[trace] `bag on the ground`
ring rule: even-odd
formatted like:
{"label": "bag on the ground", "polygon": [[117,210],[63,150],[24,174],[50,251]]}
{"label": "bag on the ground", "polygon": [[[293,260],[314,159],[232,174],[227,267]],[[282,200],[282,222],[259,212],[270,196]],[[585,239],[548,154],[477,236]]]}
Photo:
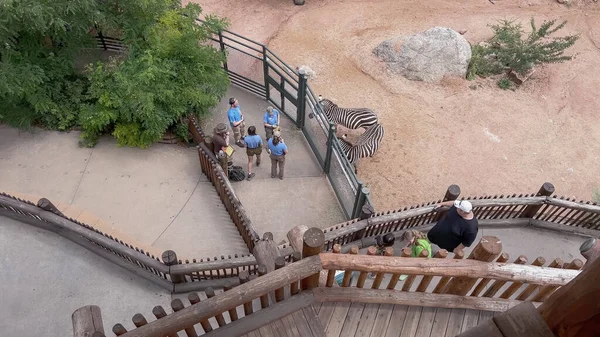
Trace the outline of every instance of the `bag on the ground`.
{"label": "bag on the ground", "polygon": [[229,180],[234,181],[243,181],[246,177],[245,172],[241,166],[231,166],[228,173]]}

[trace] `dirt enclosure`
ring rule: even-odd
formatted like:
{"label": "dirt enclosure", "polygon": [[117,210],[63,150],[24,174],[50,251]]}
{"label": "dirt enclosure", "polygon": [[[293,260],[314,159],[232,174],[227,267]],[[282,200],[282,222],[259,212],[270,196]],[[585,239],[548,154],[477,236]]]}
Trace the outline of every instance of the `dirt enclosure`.
{"label": "dirt enclosure", "polygon": [[[382,146],[374,157],[360,160],[358,170],[360,179],[370,187],[375,205],[381,210],[437,199],[442,196],[447,186],[454,183],[460,185],[465,195],[505,194],[535,192],[545,180],[554,183],[558,194],[590,200],[594,190],[600,186],[598,170],[600,149],[600,4],[591,0],[575,0],[569,7],[552,0],[462,0],[398,1],[306,0],[305,6],[294,6],[292,0],[209,0],[199,2],[207,12],[231,18],[233,31],[267,44],[277,54],[292,66],[309,65],[317,74],[309,83],[313,90],[345,107],[369,107],[377,112],[386,131]],[[410,35],[438,25],[466,31],[465,38],[473,44],[492,36],[488,25],[502,19],[520,19],[526,28],[532,16],[539,22],[552,19],[569,21],[562,34],[580,33],[581,37],[568,53],[576,56],[572,61],[538,68],[531,79],[515,91],[500,90],[493,79],[468,80],[448,77],[439,83],[415,82],[391,75],[371,52],[381,41],[397,36]]]}

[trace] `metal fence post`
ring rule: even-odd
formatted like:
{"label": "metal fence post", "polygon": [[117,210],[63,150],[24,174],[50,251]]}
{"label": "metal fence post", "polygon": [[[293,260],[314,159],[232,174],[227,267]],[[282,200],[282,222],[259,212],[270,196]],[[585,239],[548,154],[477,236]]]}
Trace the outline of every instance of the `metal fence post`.
{"label": "metal fence post", "polygon": [[336,131],[334,123],[330,122],[329,123],[329,129],[328,138],[326,144],[327,148],[326,153],[324,164],[324,172],[329,175],[331,164],[332,155],[333,149],[333,138],[335,137],[335,133]]}
{"label": "metal fence post", "polygon": [[263,58],[262,63],[263,61],[263,73],[265,89],[265,98],[268,102],[270,99],[270,89],[268,80],[269,76],[269,69],[267,53],[267,49],[265,45],[263,45],[262,48]]}
{"label": "metal fence post", "polygon": [[362,182],[359,181],[358,184],[357,189],[357,193],[355,197],[355,200],[351,216],[352,220],[359,217],[361,213],[362,207],[365,203],[367,199],[367,195],[369,194],[369,189],[363,186]]}
{"label": "metal fence post", "polygon": [[296,126],[300,129],[304,128],[306,104],[306,92],[307,80],[304,73],[299,73],[298,81],[297,102],[297,115]]}
{"label": "metal fence post", "polygon": [[228,71],[227,58],[225,46],[223,39],[222,31],[220,31],[218,32],[220,48],[221,52],[225,55],[225,60],[223,63],[223,67],[225,71]]}

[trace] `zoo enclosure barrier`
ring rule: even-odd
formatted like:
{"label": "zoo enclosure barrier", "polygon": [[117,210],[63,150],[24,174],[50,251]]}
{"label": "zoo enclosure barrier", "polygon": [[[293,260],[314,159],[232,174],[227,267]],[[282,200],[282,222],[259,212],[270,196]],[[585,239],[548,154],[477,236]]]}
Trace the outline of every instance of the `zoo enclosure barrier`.
{"label": "zoo enclosure barrier", "polygon": [[[459,308],[493,311],[505,311],[527,300],[537,305],[561,294],[560,289],[575,279],[584,279],[587,273],[579,271],[585,263],[576,258],[564,269],[561,261],[555,260],[546,267],[544,257],[537,257],[530,266],[525,256],[519,256],[514,263],[507,263],[508,255],[502,252],[502,243],[496,237],[484,237],[476,246],[468,259],[461,259],[465,255],[458,252],[453,259],[446,259],[447,251],[441,250],[434,258],[406,257],[411,253],[403,251],[403,256],[396,257],[389,247],[384,256],[377,255],[375,247],[370,247],[367,255],[357,255],[358,247],[349,254],[340,254],[341,246],[336,244],[332,253],[324,253],[325,238],[321,229],[311,228],[302,235],[302,252],[295,252],[302,258],[286,264],[282,256],[276,257],[276,251],[263,250],[258,278],[249,281],[247,273],[240,274],[240,286],[217,293],[212,288],[206,290],[204,301],[197,292],[188,295],[190,305],[186,308],[182,300],[176,299],[171,304],[173,312],[168,315],[163,307],[157,305],[152,311],[157,319],[150,322],[140,312],[132,317],[135,328],[128,331],[121,323],[113,325],[112,332],[117,336],[132,337],[177,336],[180,331],[189,336],[197,336],[199,330],[207,336],[236,336],[244,334],[310,305],[315,302],[352,302],[412,305],[428,307]],[[99,308],[89,306],[78,309],[73,316],[74,336],[92,335],[105,336],[103,324],[86,324],[86,312],[95,312],[97,322],[102,322]],[[335,277],[341,270],[344,274],[341,280]],[[373,280],[366,278],[369,273],[376,274]],[[506,284],[506,288],[499,296],[494,297]],[[409,275],[403,282],[400,275]],[[593,268],[600,268],[595,262]]]}
{"label": "zoo enclosure barrier", "polygon": [[257,266],[256,259],[251,254],[238,256],[224,256],[188,261],[178,259],[176,253],[169,250],[162,253],[160,259],[146,251],[89,225],[68,217],[61,213],[49,200],[42,198],[37,205],[29,201],[17,198],[0,192],[0,215],[31,225],[54,232],[119,266],[170,291],[177,293],[204,289],[208,287],[225,287],[239,284],[238,275],[243,272],[253,275],[257,274]]}
{"label": "zoo enclosure barrier", "polygon": [[[270,102],[280,111],[294,122],[297,128],[301,129],[311,148],[320,166],[327,175],[347,219],[351,219],[359,217],[362,207],[366,204],[372,205],[369,195],[369,191],[357,177],[353,166],[348,160],[340,145],[340,141],[335,134],[335,128],[325,115],[317,97],[307,83],[307,77],[291,67],[265,45],[254,41],[238,34],[225,30],[211,38],[215,47],[221,50],[227,58],[223,66],[233,84]],[[306,118],[308,114],[315,118]]]}

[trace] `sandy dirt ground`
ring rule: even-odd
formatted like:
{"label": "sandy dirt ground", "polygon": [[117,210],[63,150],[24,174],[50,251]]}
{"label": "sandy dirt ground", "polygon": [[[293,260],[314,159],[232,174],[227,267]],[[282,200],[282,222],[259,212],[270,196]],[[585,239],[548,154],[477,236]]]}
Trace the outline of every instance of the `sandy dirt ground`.
{"label": "sandy dirt ground", "polygon": [[[449,184],[458,184],[465,195],[533,193],[547,180],[555,185],[557,194],[591,200],[594,190],[600,187],[600,178],[597,172],[600,149],[600,94],[600,3],[589,0],[579,0],[568,6],[549,0],[502,0],[400,1],[307,0],[305,6],[294,6],[291,0],[245,1],[199,1],[205,11],[227,17],[232,21],[231,30],[266,44],[278,55],[292,66],[309,65],[317,74],[309,83],[316,93],[331,98],[343,107],[369,107],[377,112],[386,131],[382,146],[374,157],[362,159],[358,168],[359,178],[369,186],[377,209],[393,209],[440,198]],[[438,83],[415,82],[391,75],[371,52],[382,41],[393,37],[413,34],[438,25],[466,31],[465,38],[474,44],[492,36],[488,25],[502,19],[520,20],[526,28],[531,16],[538,21],[554,19],[569,21],[562,34],[581,33],[581,38],[568,52],[576,57],[567,63],[539,67],[530,80],[515,91],[502,91],[492,79],[467,80],[459,78],[448,78]]]}

